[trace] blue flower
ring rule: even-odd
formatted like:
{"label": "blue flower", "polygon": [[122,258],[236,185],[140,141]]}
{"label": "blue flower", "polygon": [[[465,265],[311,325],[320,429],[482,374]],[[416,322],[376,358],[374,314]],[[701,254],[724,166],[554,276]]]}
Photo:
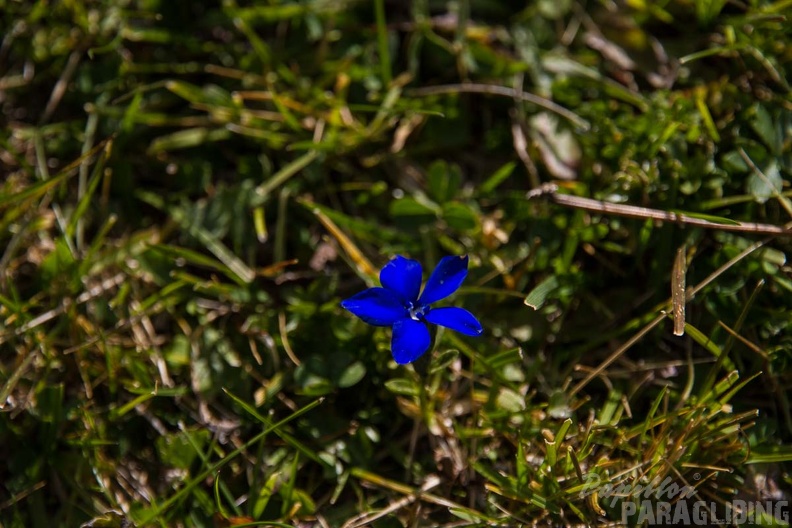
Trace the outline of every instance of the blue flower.
{"label": "blue flower", "polygon": [[397,256],[382,268],[380,275],[382,287],[369,288],[342,302],[341,306],[369,324],[376,326],[392,326],[393,333],[391,347],[394,360],[400,364],[410,363],[425,353],[430,345],[431,339],[427,323],[443,326],[469,336],[479,336],[483,331],[481,324],[469,311],[456,307],[431,308],[431,304],[448,297],[458,289],[467,275],[468,260],[466,256],[445,256],[433,271],[420,296],[422,269],[417,261]]}

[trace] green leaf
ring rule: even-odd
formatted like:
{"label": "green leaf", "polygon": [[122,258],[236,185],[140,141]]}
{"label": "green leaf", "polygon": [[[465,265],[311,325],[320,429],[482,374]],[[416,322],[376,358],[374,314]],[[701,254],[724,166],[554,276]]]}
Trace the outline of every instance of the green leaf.
{"label": "green leaf", "polygon": [[293,19],[306,13],[311,9],[310,4],[306,5],[302,5],[298,3],[286,3],[279,5],[261,5],[250,7],[240,7],[226,8],[229,15],[241,18],[247,22],[252,23],[272,23],[280,21]]}
{"label": "green leaf", "polygon": [[450,349],[442,352],[433,357],[430,367],[429,372],[431,374],[437,373],[447,369],[452,362],[459,357],[459,350],[455,349]]}
{"label": "green leaf", "polygon": [[566,418],[555,435],[552,442],[546,439],[545,438],[546,450],[546,463],[550,466],[554,466],[558,459],[558,449],[563,443],[569,429],[572,424],[572,420],[570,418]]}
{"label": "green leaf", "polygon": [[46,282],[51,282],[59,277],[66,278],[70,276],[69,270],[73,269],[76,261],[65,239],[60,237],[55,243],[55,249],[46,256],[41,264],[40,272],[42,280]]}
{"label": "green leaf", "polygon": [[331,359],[325,355],[316,354],[307,356],[295,371],[295,381],[300,385],[302,394],[315,395],[327,394],[338,387],[343,388],[351,387],[357,383],[365,376],[366,370],[362,363],[354,360],[352,355],[343,351],[337,351]]}
{"label": "green leaf", "polygon": [[517,347],[511,349],[505,350],[485,357],[484,361],[493,369],[498,369],[511,364],[521,364],[523,356],[521,348]]}
{"label": "green leaf", "polygon": [[36,411],[40,420],[45,423],[57,424],[62,418],[64,391],[64,385],[59,383],[52,385],[48,384],[40,386],[36,392]]}
{"label": "green leaf", "polygon": [[395,378],[385,382],[385,387],[391,392],[395,394],[407,396],[414,396],[420,392],[414,381],[404,378]]}
{"label": "green leaf", "polygon": [[516,392],[508,388],[502,387],[499,392],[496,398],[496,405],[502,409],[514,413],[522,411],[525,409],[525,401],[523,396]]}
{"label": "green leaf", "polygon": [[[192,431],[188,430],[176,433],[158,437],[155,442],[156,448],[161,461],[164,463],[180,469],[189,469],[192,464],[198,455],[196,451],[196,446],[202,450],[210,438],[210,432],[205,429],[197,429]],[[189,440],[186,435],[191,435]]]}
{"label": "green leaf", "polygon": [[309,373],[299,373],[295,372],[295,378],[300,384],[298,390],[299,394],[307,396],[322,396],[331,393],[334,388],[330,381],[317,375]]}
{"label": "green leaf", "polygon": [[337,382],[338,386],[342,388],[347,388],[355,385],[365,377],[366,369],[362,362],[356,361],[344,369],[343,373],[338,377]]}
{"label": "green leaf", "polygon": [[139,524],[147,525],[178,501],[183,499],[210,475],[215,473],[225,465],[236,458],[266,437],[269,433],[279,430],[286,424],[304,415],[322,403],[324,399],[317,399],[300,408],[289,415],[261,431],[239,447],[229,453],[217,462],[199,472],[199,473],[172,495],[148,509],[140,517]]}
{"label": "green leaf", "polygon": [[299,466],[299,452],[292,459],[288,473],[288,479],[285,484],[279,490],[279,494],[283,500],[281,506],[281,516],[284,517],[294,503],[294,494],[297,475],[297,469]]}
{"label": "green leaf", "polygon": [[779,463],[792,461],[792,445],[777,445],[775,446],[758,446],[751,449],[749,458],[745,462],[749,464],[766,463],[776,464]]}
{"label": "green leaf", "polygon": [[255,498],[253,505],[252,512],[253,517],[257,519],[261,518],[262,515],[268,504],[271,497],[275,491],[280,476],[280,472],[276,472],[269,476],[265,484],[260,488],[258,493]]}
{"label": "green leaf", "polygon": [[247,284],[252,282],[256,275],[254,271],[238,257],[212,232],[195,223],[192,219],[188,217],[184,209],[174,207],[171,211],[174,220],[181,224],[184,229],[192,235],[200,242],[224,264],[233,274],[236,281],[241,284],[243,283]]}
{"label": "green leaf", "polygon": [[618,424],[623,409],[621,401],[623,394],[618,388],[612,388],[609,392],[606,400],[600,409],[598,419],[600,423],[615,426]]}
{"label": "green leaf", "polygon": [[411,228],[417,228],[427,224],[434,224],[437,218],[436,212],[427,205],[418,201],[412,197],[406,197],[391,202],[390,211],[390,215],[396,220],[404,224],[404,227]]}
{"label": "green leaf", "polygon": [[548,415],[556,419],[567,418],[571,415],[572,411],[569,402],[569,397],[563,389],[555,389],[550,395],[547,410]]}
{"label": "green leaf", "polygon": [[752,109],[753,113],[753,117],[750,122],[751,126],[763,142],[770,150],[773,154],[778,154],[780,149],[780,144],[775,124],[769,112],[763,105],[757,104]]}
{"label": "green leaf", "polygon": [[771,159],[761,172],[753,171],[749,176],[747,182],[747,192],[752,195],[757,202],[764,203],[775,194],[779,193],[783,184],[783,180],[776,159]]}
{"label": "green leaf", "polygon": [[571,8],[572,0],[539,0],[537,4],[537,9],[541,15],[551,20],[558,20],[568,13]]}
{"label": "green leaf", "polygon": [[400,199],[393,201],[390,208],[390,215],[396,217],[408,217],[415,218],[424,217],[432,221],[435,217],[435,211],[426,205],[419,202],[414,198],[410,197],[405,197]]}
{"label": "green leaf", "polygon": [[459,168],[455,165],[450,166],[444,161],[436,161],[429,167],[427,176],[429,189],[429,194],[432,199],[441,205],[454,198],[458,193],[461,183],[461,174]]}
{"label": "green leaf", "polygon": [[695,3],[697,17],[699,21],[705,24],[711,23],[720,13],[726,3],[726,0],[697,0]]}
{"label": "green leaf", "polygon": [[505,164],[495,171],[479,188],[479,194],[484,195],[490,194],[493,191],[512,174],[517,165],[516,161],[510,161]]}
{"label": "green leaf", "polygon": [[160,244],[150,246],[152,250],[162,253],[174,259],[180,259],[189,264],[222,272],[227,274],[232,275],[229,269],[218,260],[215,260],[203,254],[190,249],[177,246]]}
{"label": "green leaf", "polygon": [[104,180],[104,171],[105,163],[107,159],[108,147],[99,158],[92,172],[91,178],[87,189],[78,203],[68,223],[66,230],[66,237],[73,238],[79,222],[86,212],[91,202],[95,202],[94,195],[99,183]]}
{"label": "green leaf", "polygon": [[205,98],[203,90],[197,86],[183,81],[171,80],[166,83],[165,86],[168,90],[191,103],[196,104],[204,103]]}
{"label": "green leaf", "polygon": [[474,523],[481,523],[484,519],[471,510],[464,510],[459,508],[451,507],[448,511],[453,515],[467,522]]}
{"label": "green leaf", "polygon": [[131,103],[129,104],[124,112],[120,127],[122,131],[129,133],[133,128],[137,120],[137,116],[140,112],[141,105],[143,100],[143,90],[137,90]]}
{"label": "green leaf", "polygon": [[559,284],[557,277],[554,275],[545,279],[532,290],[524,300],[524,304],[531,307],[535,310],[537,310],[543,306],[549,296],[558,288]]}
{"label": "green leaf", "polygon": [[[685,323],[685,332],[696,342],[711,353],[717,358],[720,358],[724,353],[722,349],[701,331],[689,323]],[[721,359],[724,369],[731,371],[736,370],[733,362],[726,356]]]}
{"label": "green leaf", "polygon": [[0,194],[0,208],[3,208],[12,203],[19,205],[24,201],[28,199],[36,199],[71,176],[70,172],[65,172],[57,176],[49,179],[29,186],[20,192],[7,194],[4,193]]}
{"label": "green leaf", "polygon": [[255,189],[255,197],[251,204],[257,206],[262,204],[267,196],[294,176],[302,171],[321,155],[318,151],[312,150],[296,158],[284,166],[276,173]]}
{"label": "green leaf", "polygon": [[693,218],[704,220],[714,223],[725,225],[740,225],[740,222],[735,221],[724,217],[702,213],[685,211],[675,210],[669,210],[672,212]]}
{"label": "green leaf", "polygon": [[462,230],[472,230],[478,226],[478,215],[468,206],[458,202],[448,202],[443,205],[442,217],[449,226],[455,229]]}
{"label": "green leaf", "polygon": [[300,507],[296,514],[302,516],[315,514],[316,506],[311,496],[305,491],[298,488],[292,489],[291,498],[292,504],[299,503]]}
{"label": "green leaf", "polygon": [[211,142],[221,141],[231,137],[231,132],[226,129],[209,129],[201,127],[177,131],[170,134],[158,137],[154,139],[148,149],[149,153],[154,154],[161,152],[196,147]]}

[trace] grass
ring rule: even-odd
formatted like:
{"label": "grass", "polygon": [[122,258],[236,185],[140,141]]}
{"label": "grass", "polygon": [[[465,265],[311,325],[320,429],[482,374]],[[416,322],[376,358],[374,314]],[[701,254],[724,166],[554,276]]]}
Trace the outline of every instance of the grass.
{"label": "grass", "polygon": [[[0,523],[1,527],[462,526],[653,524],[651,518],[622,515],[635,500],[663,501],[636,488],[670,482],[725,517],[736,501],[788,501],[792,455],[792,277],[790,273],[792,28],[788,0],[627,2],[529,2],[521,11],[505,0],[252,2],[121,1],[0,2],[0,171],[0,459]],[[339,301],[377,282],[378,269],[396,253],[412,257],[430,270],[444,254],[469,254],[470,276],[451,302],[478,315],[486,331],[479,339],[438,330],[430,353],[411,366],[397,366],[390,357],[390,329],[369,327],[340,308]],[[773,515],[757,514],[756,523],[771,525]]]}

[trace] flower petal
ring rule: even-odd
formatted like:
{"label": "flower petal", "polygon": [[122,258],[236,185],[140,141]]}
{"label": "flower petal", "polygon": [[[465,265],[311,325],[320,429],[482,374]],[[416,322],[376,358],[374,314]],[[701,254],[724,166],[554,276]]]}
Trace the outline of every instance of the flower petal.
{"label": "flower petal", "polygon": [[447,297],[456,291],[464,280],[467,274],[468,260],[467,254],[463,256],[450,256],[444,257],[433,271],[426,285],[419,301],[420,304],[427,305]]}
{"label": "flower petal", "polygon": [[376,287],[367,289],[341,302],[341,306],[360,318],[367,323],[376,326],[390,326],[407,315],[407,310],[399,298],[388,289]]}
{"label": "flower petal", "polygon": [[425,320],[430,323],[446,327],[466,335],[473,336],[478,336],[483,332],[483,328],[477,319],[469,311],[456,307],[444,307],[432,309],[425,315]]}
{"label": "flower petal", "polygon": [[415,360],[426,352],[430,345],[431,339],[427,326],[422,322],[413,320],[409,318],[405,318],[394,322],[391,348],[394,360],[399,364],[407,364]]}
{"label": "flower petal", "polygon": [[422,270],[420,262],[398,255],[385,265],[380,272],[380,280],[383,286],[394,293],[399,296],[404,303],[413,302],[417,300],[420,289],[422,277]]}

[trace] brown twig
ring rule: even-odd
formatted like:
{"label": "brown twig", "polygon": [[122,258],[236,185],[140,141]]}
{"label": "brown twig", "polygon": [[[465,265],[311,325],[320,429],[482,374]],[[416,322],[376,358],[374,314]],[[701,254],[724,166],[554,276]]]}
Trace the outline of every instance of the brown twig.
{"label": "brown twig", "polygon": [[629,205],[620,204],[564,194],[557,192],[558,187],[554,184],[547,184],[527,194],[528,199],[538,196],[549,195],[556,204],[600,213],[639,219],[652,219],[716,230],[780,236],[792,236],[792,229],[787,226],[746,222],[721,223],[691,216],[687,214]]}

